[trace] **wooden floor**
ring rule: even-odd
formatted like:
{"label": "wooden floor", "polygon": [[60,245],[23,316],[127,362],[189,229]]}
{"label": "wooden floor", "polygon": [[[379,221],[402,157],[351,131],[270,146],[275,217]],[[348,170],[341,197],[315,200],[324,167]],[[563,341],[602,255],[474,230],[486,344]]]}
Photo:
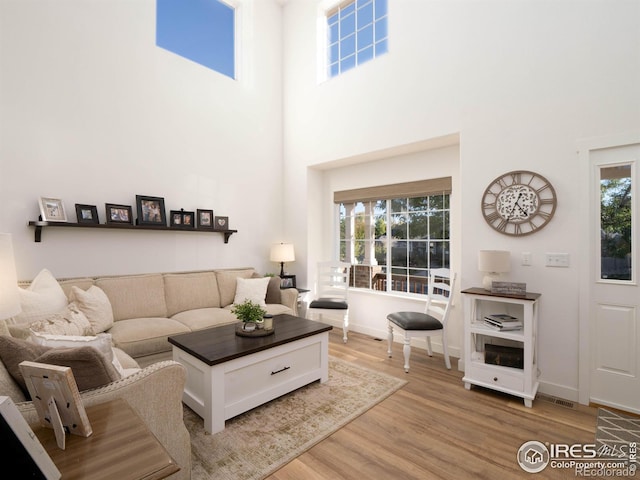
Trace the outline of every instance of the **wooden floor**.
{"label": "wooden floor", "polygon": [[452,359],[452,370],[446,370],[442,356],[427,357],[425,350],[413,348],[410,374],[403,373],[402,344],[394,344],[394,357],[389,359],[386,353],[387,343],[362,334],[350,333],[348,343],[343,345],[339,328],[330,333],[330,355],[408,380],[407,385],[270,476],[268,480],[301,480],[442,479],[483,479],[498,480],[515,478],[555,479],[576,478],[573,471],[548,468],[537,474],[527,474],[519,466],[516,459],[518,449],[526,441],[536,440],[545,443],[594,443],[597,409],[580,405],[559,405],[550,400],[536,399],[531,409],[524,407],[521,399],[485,389],[474,387],[469,391],[464,388],[462,373],[457,370],[457,359]]}

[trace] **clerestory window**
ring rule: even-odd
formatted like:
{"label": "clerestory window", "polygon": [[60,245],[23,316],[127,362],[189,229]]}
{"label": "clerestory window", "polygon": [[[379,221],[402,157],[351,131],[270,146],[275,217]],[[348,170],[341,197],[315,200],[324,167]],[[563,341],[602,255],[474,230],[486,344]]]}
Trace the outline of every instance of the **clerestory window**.
{"label": "clerestory window", "polygon": [[235,8],[223,0],[156,0],[156,45],[220,73],[234,79],[236,78],[235,54]]}
{"label": "clerestory window", "polygon": [[388,11],[387,0],[356,0],[343,3],[334,9],[327,12],[327,40],[328,64],[327,77],[333,77],[385,53],[388,51]]}

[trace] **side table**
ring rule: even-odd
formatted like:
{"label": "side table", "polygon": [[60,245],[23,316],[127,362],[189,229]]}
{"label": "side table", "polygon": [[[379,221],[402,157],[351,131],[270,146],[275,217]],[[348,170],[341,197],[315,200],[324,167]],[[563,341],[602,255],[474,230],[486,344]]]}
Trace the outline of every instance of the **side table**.
{"label": "side table", "polygon": [[61,473],[64,480],[84,479],[99,480],[151,480],[162,479],[181,470],[137,414],[125,400],[117,399],[101,404],[87,407],[86,410],[93,432],[91,436],[85,438],[77,435],[67,435],[65,451],[58,448],[53,430],[39,425],[30,426]]}

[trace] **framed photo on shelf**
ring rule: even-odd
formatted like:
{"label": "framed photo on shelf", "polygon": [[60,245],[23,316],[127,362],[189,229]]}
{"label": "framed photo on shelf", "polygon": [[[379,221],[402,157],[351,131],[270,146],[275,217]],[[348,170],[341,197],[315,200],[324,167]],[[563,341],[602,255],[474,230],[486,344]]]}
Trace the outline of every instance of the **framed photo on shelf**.
{"label": "framed photo on shelf", "polygon": [[136,195],[137,219],[137,225],[148,225],[167,226],[164,200],[165,198],[159,197]]}
{"label": "framed photo on shelf", "polygon": [[214,219],[214,229],[217,230],[228,230],[229,228],[229,224],[228,226],[229,221],[227,216],[215,216]]}
{"label": "framed photo on shelf", "polygon": [[281,277],[281,284],[280,289],[296,288],[296,275],[284,275],[282,276]]}
{"label": "framed photo on shelf", "polygon": [[77,223],[88,224],[99,224],[99,219],[98,214],[96,206],[93,205],[75,204],[75,208],[77,217]]}
{"label": "framed photo on shelf", "polygon": [[106,224],[128,224],[132,225],[133,223],[132,207],[128,205],[124,205],[107,203],[105,204],[106,216]]}
{"label": "framed photo on shelf", "polygon": [[170,226],[172,227],[188,229],[193,229],[195,224],[195,216],[194,212],[190,211],[185,211],[183,209],[179,210],[170,210]]}
{"label": "framed photo on shelf", "polygon": [[43,221],[67,222],[67,218],[63,203],[61,199],[46,197],[40,197],[39,203],[40,213]]}
{"label": "framed photo on shelf", "polygon": [[197,209],[197,229],[214,229],[214,219],[213,210]]}

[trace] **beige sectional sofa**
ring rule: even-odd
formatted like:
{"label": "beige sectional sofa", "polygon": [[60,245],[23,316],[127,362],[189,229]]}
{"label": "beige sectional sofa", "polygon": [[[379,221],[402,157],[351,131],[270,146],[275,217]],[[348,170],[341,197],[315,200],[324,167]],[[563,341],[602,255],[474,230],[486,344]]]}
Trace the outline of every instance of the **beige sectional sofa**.
{"label": "beige sectional sofa", "polygon": [[[239,268],[202,271],[58,279],[57,283],[70,300],[74,299],[74,286],[85,292],[94,286],[102,290],[108,299],[113,315],[113,323],[105,332],[111,334],[116,355],[123,367],[135,372],[101,387],[80,392],[85,407],[117,398],[124,398],[138,413],[182,470],[169,478],[189,480],[191,469],[191,448],[189,434],[183,422],[182,395],[186,379],[186,372],[180,364],[171,360],[171,348],[167,340],[169,336],[238,321],[232,311],[238,279],[261,278],[253,268]],[[266,311],[272,314],[287,313],[296,314],[298,292],[294,289],[281,290],[278,276],[269,281],[266,296]],[[33,403],[28,401],[1,361],[0,364],[0,395],[10,396],[29,423],[37,423],[38,417]],[[0,334],[24,337],[22,325],[11,324],[0,330]],[[27,288],[31,282],[21,282],[20,287]]]}
{"label": "beige sectional sofa", "polygon": [[[137,361],[141,367],[162,360],[171,359],[171,346],[167,340],[169,336],[238,321],[231,311],[236,291],[237,278],[261,278],[253,268],[246,268],[168,273],[73,278],[59,279],[58,283],[69,297],[74,286],[86,291],[93,285],[102,289],[108,298],[113,311],[113,325],[104,332],[111,334],[114,346],[122,350]],[[278,277],[272,277],[267,290],[265,311],[274,315],[282,313],[297,314],[297,291],[293,289],[280,290]],[[26,287],[28,282],[20,285]]]}

